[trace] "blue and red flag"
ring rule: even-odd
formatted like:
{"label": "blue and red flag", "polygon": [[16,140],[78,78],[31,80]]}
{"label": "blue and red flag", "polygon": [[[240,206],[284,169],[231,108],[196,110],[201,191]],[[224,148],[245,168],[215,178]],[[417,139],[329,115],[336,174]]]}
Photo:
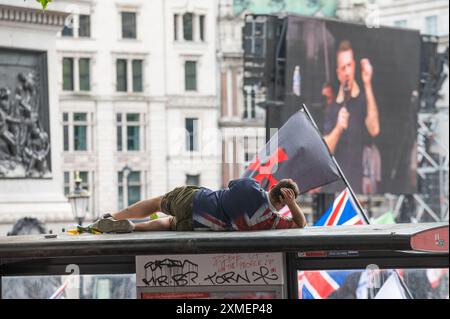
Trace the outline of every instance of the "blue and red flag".
{"label": "blue and red flag", "polygon": [[349,225],[360,225],[365,224],[364,219],[359,211],[352,198],[349,190],[346,188],[334,201],[333,203],[325,213],[313,226],[326,226]]}

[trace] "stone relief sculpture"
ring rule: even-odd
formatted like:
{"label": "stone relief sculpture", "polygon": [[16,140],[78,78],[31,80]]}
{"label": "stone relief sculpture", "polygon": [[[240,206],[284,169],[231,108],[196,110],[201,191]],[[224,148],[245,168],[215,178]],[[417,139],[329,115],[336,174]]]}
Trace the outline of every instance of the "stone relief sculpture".
{"label": "stone relief sculpture", "polygon": [[24,177],[36,177],[40,178],[50,176],[50,172],[47,160],[47,156],[50,151],[50,142],[48,133],[42,127],[39,117],[39,96],[35,81],[35,77],[33,72],[19,73],[17,77],[18,83],[14,93],[7,87],[0,87],[0,177],[7,177],[11,178]]}

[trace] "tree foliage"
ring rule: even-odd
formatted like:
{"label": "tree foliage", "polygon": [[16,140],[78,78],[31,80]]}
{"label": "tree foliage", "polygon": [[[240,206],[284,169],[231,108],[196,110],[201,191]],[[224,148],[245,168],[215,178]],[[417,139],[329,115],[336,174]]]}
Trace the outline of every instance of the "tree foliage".
{"label": "tree foliage", "polygon": [[43,9],[44,10],[45,10],[48,4],[49,3],[53,0],[35,0],[38,2],[42,5]]}

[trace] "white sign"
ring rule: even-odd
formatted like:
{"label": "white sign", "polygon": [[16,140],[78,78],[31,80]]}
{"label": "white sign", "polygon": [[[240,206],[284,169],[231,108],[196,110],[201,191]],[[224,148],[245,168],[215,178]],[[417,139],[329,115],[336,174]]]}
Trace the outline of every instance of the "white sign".
{"label": "white sign", "polygon": [[172,287],[195,286],[225,286],[248,285],[278,285],[283,284],[283,261],[281,253],[250,253],[246,254],[215,254],[179,255],[136,256],[136,283],[137,287]]}

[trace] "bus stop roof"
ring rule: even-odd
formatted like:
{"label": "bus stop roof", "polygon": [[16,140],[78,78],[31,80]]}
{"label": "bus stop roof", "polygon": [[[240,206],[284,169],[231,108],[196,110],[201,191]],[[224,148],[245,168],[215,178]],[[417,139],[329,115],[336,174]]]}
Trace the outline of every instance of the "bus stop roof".
{"label": "bus stop roof", "polygon": [[264,252],[291,252],[329,250],[354,250],[363,251],[396,250],[408,251],[413,249],[411,245],[411,239],[414,235],[438,228],[445,228],[448,242],[448,222],[433,223],[347,226],[319,227],[309,227],[302,229],[274,230],[264,231],[240,232],[137,232],[126,234],[104,234],[100,235],[84,234],[80,235],[58,234],[56,238],[47,238],[43,235],[36,235],[0,237],[0,259],[49,258],[84,256],[132,256],[148,254],[181,254]]}

